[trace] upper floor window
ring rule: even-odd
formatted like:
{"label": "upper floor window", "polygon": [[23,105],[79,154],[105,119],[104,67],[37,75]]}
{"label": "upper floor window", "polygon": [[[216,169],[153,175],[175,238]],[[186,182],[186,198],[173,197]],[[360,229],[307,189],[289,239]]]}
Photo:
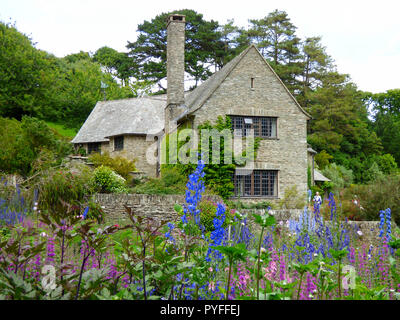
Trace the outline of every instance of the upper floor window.
{"label": "upper floor window", "polygon": [[101,143],[99,142],[92,142],[94,143],[90,143],[86,144],[88,145],[88,154],[94,153],[97,152],[101,152]]}
{"label": "upper floor window", "polygon": [[114,149],[115,151],[122,150],[123,150],[124,146],[124,136],[118,136],[114,137]]}
{"label": "upper floor window", "polygon": [[242,116],[230,116],[232,123],[232,128],[237,136],[249,136],[253,129],[255,137],[270,138],[277,138],[277,117],[258,117],[250,116],[252,117]]}

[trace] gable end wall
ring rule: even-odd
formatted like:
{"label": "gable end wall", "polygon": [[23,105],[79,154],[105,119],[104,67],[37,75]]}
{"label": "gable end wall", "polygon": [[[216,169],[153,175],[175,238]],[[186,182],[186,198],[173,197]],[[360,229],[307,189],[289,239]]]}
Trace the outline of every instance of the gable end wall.
{"label": "gable end wall", "polygon": [[[258,150],[255,165],[255,169],[279,169],[278,198],[282,198],[287,187],[297,185],[299,191],[305,194],[307,189],[307,144],[306,139],[307,117],[300,109],[275,75],[269,68],[256,49],[252,48],[243,58],[200,109],[195,112],[194,127],[208,120],[214,123],[219,115],[269,116],[278,117],[277,139],[263,139]],[[251,78],[254,78],[254,88],[250,88]]]}

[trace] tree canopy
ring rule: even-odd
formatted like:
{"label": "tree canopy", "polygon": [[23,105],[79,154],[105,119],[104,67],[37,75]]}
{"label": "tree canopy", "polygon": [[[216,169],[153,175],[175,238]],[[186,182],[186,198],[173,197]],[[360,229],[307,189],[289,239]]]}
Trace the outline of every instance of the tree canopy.
{"label": "tree canopy", "polygon": [[[134,97],[141,93],[156,94],[165,92],[166,64],[166,43],[167,39],[166,20],[171,13],[178,13],[186,16],[185,70],[194,88],[225,65],[251,43],[256,46],[303,108],[312,116],[308,128],[308,143],[320,154],[318,163],[325,168],[334,163],[352,171],[354,182],[363,183],[382,173],[390,173],[397,169],[400,159],[400,88],[374,94],[360,91],[349,75],[338,73],[334,60],[328,53],[320,36],[312,36],[302,39],[296,34],[297,28],[285,11],[275,10],[260,19],[249,19],[249,28],[238,28],[232,18],[223,24],[213,20],[206,20],[202,14],[189,9],[162,13],[139,24],[137,28],[138,35],[135,41],[128,41],[127,52],[120,52],[105,45],[92,53],[82,51],[59,58],[37,48],[29,37],[21,33],[12,25],[0,22],[0,116],[21,120],[25,115],[66,125],[71,128],[79,128],[91,112],[97,101]],[[16,124],[8,123],[11,127]]]}

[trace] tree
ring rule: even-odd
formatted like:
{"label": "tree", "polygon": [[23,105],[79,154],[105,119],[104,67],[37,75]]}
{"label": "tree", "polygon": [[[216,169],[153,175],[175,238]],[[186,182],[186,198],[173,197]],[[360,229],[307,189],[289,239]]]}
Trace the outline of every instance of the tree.
{"label": "tree", "polygon": [[302,73],[303,69],[300,60],[300,39],[295,35],[296,28],[291,22],[286,12],[275,10],[262,19],[254,19],[248,20],[251,24],[248,35],[252,42],[256,44],[262,54],[268,61],[291,92],[295,94],[299,92],[299,86],[297,76]]}
{"label": "tree", "polygon": [[319,37],[308,37],[302,43],[302,59],[303,71],[301,77],[301,89],[300,93],[297,97],[297,99],[304,108],[308,108],[308,93],[318,87],[322,86],[324,76],[328,73],[334,71],[333,59],[325,52],[325,48],[320,44],[321,38]]}
{"label": "tree", "polygon": [[128,42],[129,56],[135,60],[138,64],[139,78],[157,84],[161,91],[165,91],[167,89],[159,82],[166,77],[166,62],[167,34],[166,25],[167,17],[171,14],[182,14],[186,16],[185,47],[185,70],[195,82],[194,87],[198,85],[199,81],[207,79],[211,75],[210,66],[215,64],[216,56],[214,52],[221,48],[218,31],[219,25],[215,20],[207,21],[203,19],[203,15],[191,10],[186,9],[158,15],[150,21],[145,21],[138,26],[139,36],[135,42]]}
{"label": "tree", "polygon": [[50,67],[50,55],[35,48],[30,38],[22,33],[18,32],[14,26],[0,22],[0,107],[0,116],[9,117],[13,117],[20,120],[24,114],[31,115],[35,115],[37,107],[45,100],[43,96],[45,87],[50,85],[45,75]]}
{"label": "tree", "polygon": [[128,57],[127,53],[119,52],[116,50],[106,46],[105,46],[98,49],[93,56],[93,61],[100,63],[101,66],[105,68],[106,72],[110,74],[115,78],[119,79],[124,86],[127,86],[129,83],[129,78],[133,76],[137,67],[132,58]]}
{"label": "tree", "polygon": [[368,108],[369,107],[373,117],[373,123],[371,127],[381,140],[385,152],[393,155],[398,165],[400,165],[400,148],[398,147],[400,144],[400,89],[392,89],[382,93],[375,94],[369,93],[365,93],[364,100]]}
{"label": "tree", "polygon": [[216,70],[220,69],[232,59],[236,56],[248,46],[250,45],[250,39],[248,38],[245,30],[234,25],[234,19],[232,19],[227,21],[227,23],[218,27],[218,32],[220,41],[217,43],[219,47],[215,51],[215,68]]}
{"label": "tree", "polygon": [[31,117],[23,116],[22,121],[14,119],[0,118],[0,126],[3,130],[0,130],[0,170],[9,173],[18,173],[25,176],[29,174],[36,165],[36,161],[42,152],[46,152],[46,157],[45,161],[49,163],[57,163],[71,151],[71,147],[69,143],[63,140],[58,136],[42,121]]}

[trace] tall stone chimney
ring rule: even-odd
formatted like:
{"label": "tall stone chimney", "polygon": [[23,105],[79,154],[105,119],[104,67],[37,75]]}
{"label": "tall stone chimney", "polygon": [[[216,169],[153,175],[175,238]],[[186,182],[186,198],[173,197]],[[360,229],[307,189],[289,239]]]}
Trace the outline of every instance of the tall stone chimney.
{"label": "tall stone chimney", "polygon": [[165,132],[169,133],[174,126],[171,122],[185,110],[184,102],[185,104],[184,95],[184,79],[185,65],[184,56],[185,34],[185,15],[173,14],[168,17],[167,28],[167,106],[165,112]]}

